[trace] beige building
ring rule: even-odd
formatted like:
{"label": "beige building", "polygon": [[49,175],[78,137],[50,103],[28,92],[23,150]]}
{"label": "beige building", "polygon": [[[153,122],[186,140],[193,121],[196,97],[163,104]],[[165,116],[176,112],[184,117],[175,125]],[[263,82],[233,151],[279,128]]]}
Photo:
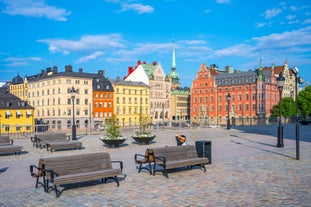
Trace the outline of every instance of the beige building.
{"label": "beige building", "polygon": [[295,77],[291,70],[288,66],[288,62],[286,60],[283,66],[278,66],[266,67],[262,69],[265,70],[272,70],[275,77],[277,78],[282,71],[283,76],[285,79],[285,80],[282,92],[282,98],[287,97],[293,97],[291,98],[295,99]]}
{"label": "beige building", "polygon": [[28,77],[28,103],[35,108],[34,115],[38,123],[46,123],[50,130],[70,131],[73,120],[72,88],[74,88],[76,92],[74,99],[75,124],[77,128],[77,132],[85,132],[90,125],[91,120],[91,110],[90,105],[92,102],[92,81],[98,74],[83,73],[82,68],[77,72],[73,72],[72,67],[69,65],[65,67],[65,72],[58,72],[57,67],[49,68],[42,70],[40,74],[34,76]]}

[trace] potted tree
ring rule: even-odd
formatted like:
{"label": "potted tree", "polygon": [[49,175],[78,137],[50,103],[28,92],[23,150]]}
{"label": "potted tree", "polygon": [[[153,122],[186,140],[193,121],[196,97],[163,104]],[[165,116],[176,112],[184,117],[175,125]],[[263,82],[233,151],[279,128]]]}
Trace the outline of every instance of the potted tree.
{"label": "potted tree", "polygon": [[105,120],[104,128],[104,132],[103,136],[100,137],[100,140],[105,144],[110,147],[118,147],[125,142],[127,138],[122,136],[121,133],[120,127],[118,124],[117,119],[115,115],[113,115]]}
{"label": "potted tree", "polygon": [[156,134],[152,133],[150,129],[148,129],[148,124],[147,117],[143,117],[140,124],[140,130],[135,132],[135,133],[130,136],[139,144],[149,144],[156,136]]}

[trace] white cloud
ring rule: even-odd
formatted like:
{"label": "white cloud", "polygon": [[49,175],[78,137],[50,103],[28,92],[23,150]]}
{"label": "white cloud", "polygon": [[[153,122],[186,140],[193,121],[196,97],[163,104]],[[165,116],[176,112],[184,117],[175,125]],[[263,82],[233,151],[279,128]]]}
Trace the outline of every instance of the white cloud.
{"label": "white cloud", "polygon": [[298,46],[305,47],[303,46],[311,45],[311,26],[305,28],[288,32],[288,31],[278,34],[273,34],[265,36],[251,38],[255,41],[258,42],[256,47],[258,48],[256,49],[265,49],[274,48],[276,49],[281,48],[285,48],[289,47]]}
{"label": "white cloud", "polygon": [[105,49],[108,50],[112,50],[117,48],[121,48],[125,47],[121,35],[117,34],[111,34],[109,35],[88,35],[81,37],[81,39],[76,41],[72,40],[60,39],[47,39],[37,40],[40,42],[45,43],[49,45],[49,50],[52,52],[61,52],[65,54],[69,54],[70,52],[77,51],[82,51],[80,52],[88,51],[101,50]]}
{"label": "white cloud", "polygon": [[231,3],[231,0],[216,0],[216,3],[221,4],[226,4]]}
{"label": "white cloud", "polygon": [[97,51],[87,56],[79,58],[76,62],[77,63],[86,62],[90,60],[96,59],[104,54],[104,53],[100,51]]}
{"label": "white cloud", "polygon": [[280,14],[282,11],[281,9],[273,8],[274,9],[270,9],[266,10],[262,15],[266,18],[264,19],[270,19]]}
{"label": "white cloud", "polygon": [[239,44],[228,47],[210,52],[207,56],[208,59],[214,58],[227,57],[238,56],[244,58],[257,57],[263,55],[265,55],[271,59],[282,56],[287,58],[287,55],[300,57],[301,58],[304,56],[308,56],[308,52],[311,52],[311,26],[305,28],[277,34],[272,34],[265,36],[255,37],[243,44]]}
{"label": "white cloud", "polygon": [[307,19],[305,19],[303,23],[304,24],[310,24],[311,22],[311,18]]}
{"label": "white cloud", "polygon": [[285,17],[289,20],[292,20],[296,18],[296,16],[294,15],[289,15]]}
{"label": "white cloud", "polygon": [[264,22],[260,23],[256,23],[256,28],[260,28],[266,26],[268,24]]}
{"label": "white cloud", "polygon": [[16,1],[10,0],[2,0],[6,5],[5,9],[2,11],[10,15],[20,15],[32,17],[43,17],[57,21],[67,21],[67,16],[71,13],[65,10],[65,9],[47,5],[43,0],[20,0]]}
{"label": "white cloud", "polygon": [[153,13],[154,9],[154,8],[149,5],[144,5],[137,3],[135,4],[121,4],[121,9],[122,13],[124,11],[134,11],[140,14],[147,13]]}
{"label": "white cloud", "polygon": [[42,58],[38,57],[8,57],[10,58],[6,58],[2,61],[5,62],[7,62],[6,66],[23,66],[28,65],[29,61],[39,62],[42,61]]}

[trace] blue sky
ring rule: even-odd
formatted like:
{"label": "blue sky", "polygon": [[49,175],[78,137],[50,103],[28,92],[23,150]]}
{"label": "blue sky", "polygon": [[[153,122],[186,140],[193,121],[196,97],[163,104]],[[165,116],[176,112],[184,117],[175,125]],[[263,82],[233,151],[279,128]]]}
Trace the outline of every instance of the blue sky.
{"label": "blue sky", "polygon": [[60,71],[64,71],[64,65],[72,65],[75,72],[82,67],[84,72],[96,73],[100,69],[104,69],[106,77],[113,78],[126,76],[128,66],[135,66],[138,59],[150,63],[154,61],[161,63],[166,73],[171,70],[172,60],[172,47],[175,46],[177,70],[180,76],[182,86],[190,86],[202,62],[208,65],[215,64],[221,69],[227,66],[232,66],[238,70],[245,71],[258,68],[262,58],[262,66],[281,65],[287,60],[290,67],[298,66],[300,76],[310,83],[311,79],[311,5],[309,0],[288,0],[284,1],[268,0],[157,0],[64,0],[60,1],[50,0],[0,0],[0,21],[2,28],[0,35],[0,81],[10,80],[18,74],[22,76],[38,74],[42,69],[56,65]]}

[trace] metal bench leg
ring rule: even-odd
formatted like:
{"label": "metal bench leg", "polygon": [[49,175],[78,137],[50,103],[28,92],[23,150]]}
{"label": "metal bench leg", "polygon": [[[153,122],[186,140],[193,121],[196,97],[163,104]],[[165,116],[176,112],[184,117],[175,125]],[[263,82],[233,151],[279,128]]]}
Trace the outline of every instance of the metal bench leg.
{"label": "metal bench leg", "polygon": [[115,181],[117,182],[117,186],[119,186],[119,184],[118,177],[116,176],[114,176]]}

